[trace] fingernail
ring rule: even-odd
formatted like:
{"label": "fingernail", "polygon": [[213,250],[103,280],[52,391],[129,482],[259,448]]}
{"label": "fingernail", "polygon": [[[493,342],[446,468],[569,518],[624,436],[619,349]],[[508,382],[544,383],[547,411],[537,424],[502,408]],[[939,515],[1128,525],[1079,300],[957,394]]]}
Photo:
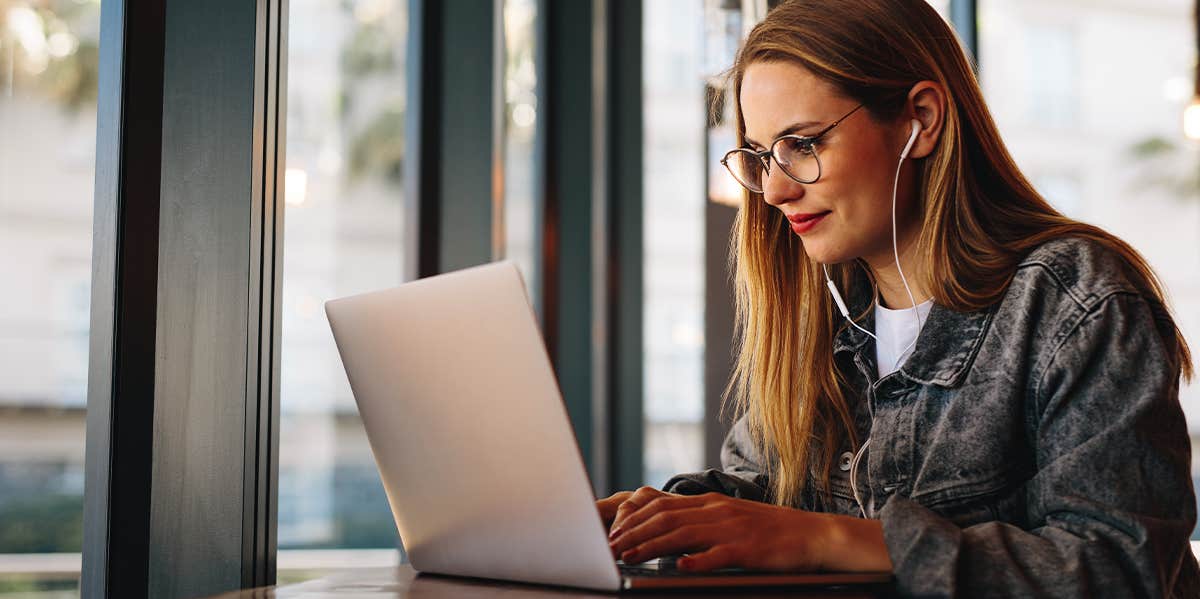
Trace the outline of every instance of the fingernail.
{"label": "fingernail", "polygon": [[621,558],[623,562],[629,563],[637,558],[638,553],[637,549],[630,549],[621,554]]}
{"label": "fingernail", "polygon": [[624,530],[620,527],[616,527],[611,530],[609,535],[609,539],[615,539]]}

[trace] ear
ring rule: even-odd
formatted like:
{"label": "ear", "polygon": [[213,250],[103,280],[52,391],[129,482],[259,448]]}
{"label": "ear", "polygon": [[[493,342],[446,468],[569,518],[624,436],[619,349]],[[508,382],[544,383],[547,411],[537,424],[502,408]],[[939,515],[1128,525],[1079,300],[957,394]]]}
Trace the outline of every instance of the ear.
{"label": "ear", "polygon": [[914,119],[921,123],[921,129],[909,154],[909,158],[916,159],[923,158],[931,154],[938,142],[945,120],[947,95],[939,83],[931,81],[920,81],[913,86],[908,95],[908,103],[907,116],[901,120],[905,128],[904,136],[906,140],[911,133],[910,121]]}

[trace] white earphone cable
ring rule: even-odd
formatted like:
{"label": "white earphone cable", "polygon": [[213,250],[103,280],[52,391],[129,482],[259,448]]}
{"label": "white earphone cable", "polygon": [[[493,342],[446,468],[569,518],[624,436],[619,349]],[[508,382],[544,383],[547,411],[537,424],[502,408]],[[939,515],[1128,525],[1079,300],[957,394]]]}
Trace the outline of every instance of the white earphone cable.
{"label": "white earphone cable", "polygon": [[[892,242],[896,267],[900,275],[903,285],[910,300],[911,310],[917,320],[918,332],[923,326],[923,320],[902,268],[898,252],[896,210],[898,183],[902,164],[909,148],[906,147],[897,166],[894,181],[891,207],[892,211]],[[915,336],[906,347],[900,353],[901,357],[914,346],[917,339]],[[914,126],[913,136],[909,142],[910,146],[918,130]]]}
{"label": "white earphone cable", "polygon": [[868,517],[857,488],[857,481],[858,465],[861,459],[870,443],[869,436],[855,455],[852,461],[850,471],[850,483],[853,496],[860,509],[860,512],[864,518]]}
{"label": "white earphone cable", "polygon": [[[896,211],[899,178],[902,165],[920,129],[920,124],[914,119],[912,133],[901,155],[897,165],[894,180],[891,206],[892,226],[892,241],[895,264],[911,304],[911,309],[917,320],[918,332],[923,326],[923,320],[902,268],[898,250]],[[870,443],[871,439],[869,435],[852,459],[850,471],[850,483],[853,496],[864,518],[868,517],[857,487],[858,466]],[[822,265],[828,286],[842,314],[851,325],[879,342],[878,336],[861,327],[851,319],[846,306],[830,277],[826,264]],[[912,348],[917,340],[915,336],[900,354],[901,358]]]}

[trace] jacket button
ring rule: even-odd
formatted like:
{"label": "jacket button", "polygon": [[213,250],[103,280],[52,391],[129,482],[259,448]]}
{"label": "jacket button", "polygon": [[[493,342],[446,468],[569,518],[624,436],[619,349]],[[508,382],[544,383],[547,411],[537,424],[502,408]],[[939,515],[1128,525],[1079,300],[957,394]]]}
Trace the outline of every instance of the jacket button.
{"label": "jacket button", "polygon": [[853,457],[853,453],[848,451],[841,454],[839,462],[839,466],[840,470],[845,471],[849,471],[851,468]]}

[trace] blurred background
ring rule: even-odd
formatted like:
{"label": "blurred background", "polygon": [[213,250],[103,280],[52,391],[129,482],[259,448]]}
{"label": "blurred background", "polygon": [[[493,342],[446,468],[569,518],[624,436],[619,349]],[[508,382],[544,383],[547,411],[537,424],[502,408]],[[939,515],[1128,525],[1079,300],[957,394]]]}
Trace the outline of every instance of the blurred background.
{"label": "blurred background", "polygon": [[[289,18],[278,529],[280,581],[301,580],[338,567],[397,563],[400,542],[321,306],[326,299],[396,285],[404,279],[406,57],[409,4],[402,0],[290,0]],[[0,282],[0,552],[0,594],[78,597],[87,380],[100,0],[0,0]],[[1184,113],[1195,99],[1197,55],[1193,2],[1182,0],[977,0],[977,67],[989,105],[1018,164],[1047,198],[1064,213],[1115,232],[1145,254],[1166,285],[1177,320],[1194,349],[1200,347],[1200,146],[1186,135]],[[765,1],[653,0],[642,3],[643,208],[642,274],[642,483],[658,486],[673,474],[712,466],[712,439],[719,438],[710,383],[706,387],[706,352],[728,352],[729,341],[711,321],[728,308],[710,305],[711,285],[723,282],[723,247],[706,226],[733,213],[726,205],[738,192],[715,160],[733,144],[730,128],[705,113],[744,32],[766,13]],[[537,47],[544,0],[497,0],[500,19],[504,254],[520,264],[533,297],[542,285],[535,180],[542,51]],[[1200,447],[1200,385],[1180,390],[1195,448]],[[950,0],[931,3],[949,20]]]}

